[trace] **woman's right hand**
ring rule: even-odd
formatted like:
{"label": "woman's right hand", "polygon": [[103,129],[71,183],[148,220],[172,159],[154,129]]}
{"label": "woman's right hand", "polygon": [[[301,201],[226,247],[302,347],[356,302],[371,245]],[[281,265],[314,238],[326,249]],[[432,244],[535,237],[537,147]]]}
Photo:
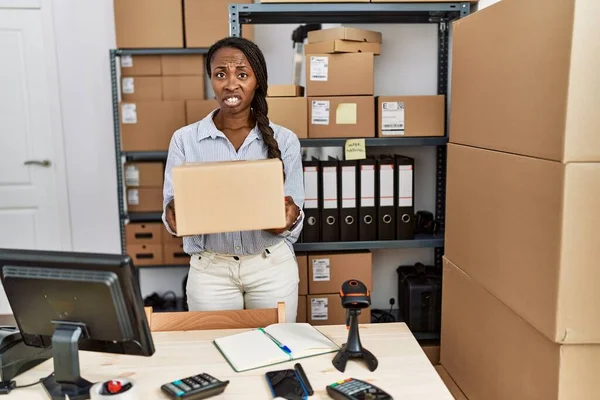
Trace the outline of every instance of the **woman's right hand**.
{"label": "woman's right hand", "polygon": [[171,230],[175,233],[177,232],[176,224],[175,207],[174,199],[167,204],[166,209],[166,220]]}

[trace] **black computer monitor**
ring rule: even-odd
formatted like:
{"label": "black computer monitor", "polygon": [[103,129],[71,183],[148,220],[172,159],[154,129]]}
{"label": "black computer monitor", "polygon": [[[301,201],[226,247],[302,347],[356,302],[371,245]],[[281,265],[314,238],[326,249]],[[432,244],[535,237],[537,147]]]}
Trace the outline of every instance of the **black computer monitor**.
{"label": "black computer monitor", "polygon": [[51,399],[64,399],[67,393],[70,399],[89,399],[91,383],[80,376],[78,350],[146,356],[154,354],[154,347],[144,308],[136,273],[130,257],[121,255],[25,250],[0,250],[0,277],[11,308],[26,345],[37,347],[52,347],[54,362],[54,373],[42,382]]}

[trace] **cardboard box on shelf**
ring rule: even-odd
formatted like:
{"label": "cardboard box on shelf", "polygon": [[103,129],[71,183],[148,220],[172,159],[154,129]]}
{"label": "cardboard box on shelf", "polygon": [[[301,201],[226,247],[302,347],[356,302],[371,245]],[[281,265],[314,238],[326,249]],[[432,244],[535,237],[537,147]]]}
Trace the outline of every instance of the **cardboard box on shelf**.
{"label": "cardboard box on shelf", "polygon": [[338,54],[311,54],[306,56],[306,92],[307,96],[346,96],[373,95],[374,91],[374,53],[340,53]]}
{"label": "cardboard box on shelf", "polygon": [[306,323],[307,321],[307,296],[305,295],[299,295],[298,298],[297,316],[296,321],[298,323]]}
{"label": "cardboard box on shelf", "polygon": [[334,40],[330,41],[314,43],[305,45],[304,50],[305,54],[323,54],[346,53],[373,53],[376,55],[380,55],[381,51],[381,43],[352,41],[348,40]]}
{"label": "cardboard box on shelf", "polygon": [[[229,31],[229,0],[184,0],[184,11],[186,48],[207,48],[211,46],[220,39],[230,36]],[[242,28],[242,37],[253,40],[254,34],[253,26],[244,24]],[[253,0],[239,0],[237,4],[251,4]]]}
{"label": "cardboard box on shelf", "polygon": [[448,151],[446,214],[445,255],[481,285],[551,340],[562,343],[600,343],[600,315],[594,311],[600,300],[597,284],[600,280],[600,270],[597,266],[600,255],[600,247],[594,232],[600,224],[600,210],[597,205],[600,194],[600,163],[563,163],[454,144],[449,144]]}
{"label": "cardboard box on shelf", "polygon": [[441,95],[433,96],[377,96],[377,115],[378,127],[377,132],[379,137],[402,136],[445,136],[445,96]]}
{"label": "cardboard box on shelf", "polygon": [[166,76],[177,75],[183,75],[185,76],[196,75],[205,76],[204,61],[204,55],[200,54],[191,54],[189,55],[161,55],[161,63],[162,75]]}
{"label": "cardboard box on shelf", "polygon": [[163,250],[164,264],[169,265],[186,265],[190,263],[190,256],[184,252],[182,243],[178,244],[167,244],[163,245]]}
{"label": "cardboard box on shelf", "polygon": [[375,137],[376,126],[375,121],[374,96],[346,96],[344,97],[312,97],[308,98],[309,117],[308,120],[308,138],[314,138],[341,137]]}
{"label": "cardboard box on shelf", "polygon": [[140,77],[134,77],[124,76],[121,81],[121,97],[124,102],[143,101],[161,101],[163,98],[162,84],[161,77],[152,77],[148,76]]}
{"label": "cardboard box on shelf", "polygon": [[199,121],[205,118],[209,114],[216,109],[219,108],[218,101],[214,100],[190,100],[186,101],[186,123],[191,124]]}
{"label": "cardboard box on shelf", "polygon": [[168,101],[185,100],[202,100],[205,98],[204,89],[204,76],[163,76],[162,79],[163,86],[164,100]]}
{"label": "cardboard box on shelf", "polygon": [[129,162],[124,164],[125,185],[128,187],[155,187],[162,188],[164,180],[164,167],[163,163],[157,162]]}
{"label": "cardboard box on shelf", "polygon": [[337,253],[309,254],[308,259],[308,290],[310,294],[318,294],[339,293],[344,282],[351,279],[355,279],[364,283],[369,290],[373,290],[372,283],[372,252],[353,252],[351,253]]}
{"label": "cardboard box on shelf", "polygon": [[153,188],[142,187],[138,188],[126,188],[126,198],[128,211],[137,212],[154,212],[162,210],[163,196],[162,188]]}
{"label": "cardboard box on shelf", "polygon": [[161,61],[161,55],[141,55],[139,56],[124,55],[120,56],[121,76],[159,76],[162,74]]}
{"label": "cardboard box on shelf", "polygon": [[[441,363],[469,399],[499,400],[504,399],[589,399],[597,397],[597,373],[600,369],[600,344],[562,344],[554,343],[529,324],[501,301],[448,259],[444,259],[443,300],[441,346]],[[590,303],[589,315],[597,309]]]}
{"label": "cardboard box on shelf", "polygon": [[359,42],[382,43],[382,33],[377,31],[367,30],[350,27],[338,27],[336,28],[322,29],[308,32],[307,39],[308,44],[338,40],[345,40]]}
{"label": "cardboard box on shelf", "polygon": [[450,142],[564,162],[573,161],[583,162],[600,161],[600,136],[597,128],[600,124],[600,76],[597,72],[600,48],[592,38],[600,38],[600,25],[595,21],[600,12],[600,0],[569,0],[550,2],[543,0],[503,0],[454,23],[452,65],[452,102],[450,124]]}
{"label": "cardboard box on shelf", "polygon": [[269,85],[268,90],[267,97],[300,97],[304,96],[304,87],[302,86],[291,84],[281,84],[277,85]]}
{"label": "cardboard box on shelf", "polygon": [[135,267],[150,265],[159,265],[163,264],[162,244],[135,244],[133,245],[126,245],[126,252],[132,259]]}
{"label": "cardboard box on shelf", "polygon": [[122,151],[164,151],[168,149],[170,141],[174,132],[185,125],[185,109],[183,101],[142,101],[129,103],[124,102],[120,104],[121,138]]}
{"label": "cardboard box on shelf", "polygon": [[160,223],[129,223],[125,225],[125,230],[126,244],[161,244],[162,240],[163,225]]}
{"label": "cardboard box on shelf", "polygon": [[[179,166],[172,169],[178,236],[224,232],[280,228],[286,226],[283,178],[283,165],[279,159],[261,159],[263,160],[196,163]],[[209,196],[206,195],[206,188],[221,187]],[[239,193],[244,193],[244,202],[239,201]]]}
{"label": "cardboard box on shelf", "polygon": [[[307,322],[312,325],[331,325],[346,324],[346,310],[342,307],[339,293],[334,294],[307,295]],[[370,308],[362,309],[357,321],[361,324],[365,324],[370,323],[371,317]]]}
{"label": "cardboard box on shelf", "polygon": [[269,109],[268,118],[274,123],[282,126],[292,131],[299,138],[304,138],[308,137],[308,125],[307,121],[308,117],[308,110],[307,99],[304,97],[268,97],[267,101]]}
{"label": "cardboard box on shelf", "polygon": [[114,0],[114,12],[116,36],[116,43],[118,48],[183,48],[183,23],[182,4],[181,0]]}
{"label": "cardboard box on shelf", "polygon": [[298,264],[299,274],[299,278],[298,295],[304,295],[308,294],[308,258],[306,254],[300,254],[296,256]]}

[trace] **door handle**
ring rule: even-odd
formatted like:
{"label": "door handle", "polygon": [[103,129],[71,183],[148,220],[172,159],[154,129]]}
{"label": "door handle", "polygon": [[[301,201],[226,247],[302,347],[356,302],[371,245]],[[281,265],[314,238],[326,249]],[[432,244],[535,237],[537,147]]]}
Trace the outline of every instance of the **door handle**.
{"label": "door handle", "polygon": [[51,161],[49,160],[41,160],[43,161],[37,160],[29,160],[24,162],[24,165],[36,165],[44,167],[50,167],[51,165]]}

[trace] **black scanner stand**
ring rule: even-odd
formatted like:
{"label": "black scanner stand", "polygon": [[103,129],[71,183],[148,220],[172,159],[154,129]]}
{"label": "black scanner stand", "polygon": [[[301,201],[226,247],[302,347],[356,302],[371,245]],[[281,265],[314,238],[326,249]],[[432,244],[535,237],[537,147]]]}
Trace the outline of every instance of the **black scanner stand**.
{"label": "black scanner stand", "polygon": [[378,365],[378,360],[372,353],[363,347],[360,340],[358,318],[362,309],[369,307],[371,303],[370,292],[363,283],[355,279],[351,279],[343,283],[340,293],[342,307],[347,309],[347,316],[348,338],[346,343],[344,343],[332,362],[335,368],[341,372],[345,371],[346,365],[349,359],[361,359],[366,363],[369,370],[374,372]]}
{"label": "black scanner stand", "polygon": [[344,344],[334,358],[333,363],[334,367],[341,372],[345,372],[346,364],[349,359],[362,359],[366,364],[370,371],[375,371],[378,366],[378,359],[369,351],[362,347],[358,326],[358,316],[360,313],[360,309],[348,309],[350,319],[349,326],[349,331],[347,343]]}

